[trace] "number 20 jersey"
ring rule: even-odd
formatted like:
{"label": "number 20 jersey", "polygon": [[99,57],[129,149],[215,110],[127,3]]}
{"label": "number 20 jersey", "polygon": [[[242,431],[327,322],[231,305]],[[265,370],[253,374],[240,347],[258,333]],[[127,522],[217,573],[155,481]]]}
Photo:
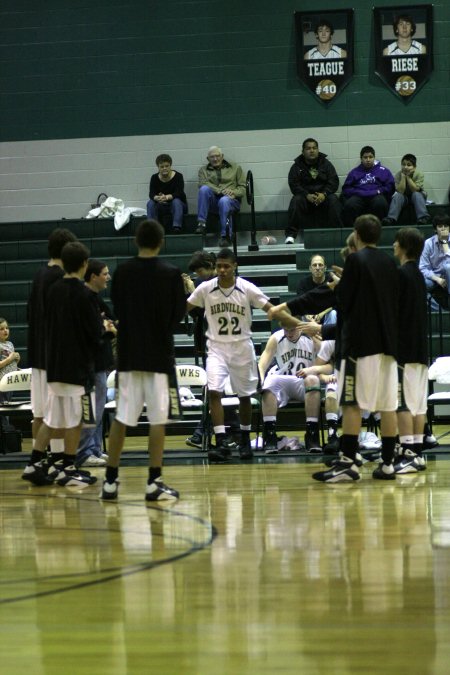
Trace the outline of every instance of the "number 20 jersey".
{"label": "number 20 jersey", "polygon": [[205,334],[209,340],[227,343],[250,339],[252,335],[251,327],[252,321],[252,308],[262,308],[269,302],[269,298],[256,286],[250,282],[239,277],[237,278],[233,287],[225,289],[220,288],[216,278],[201,283],[189,297],[188,302],[193,305],[204,308],[208,327]]}
{"label": "number 20 jersey", "polygon": [[315,349],[313,340],[307,336],[301,336],[295,341],[290,341],[285,335],[282,329],[274,333],[277,341],[277,349],[275,355],[277,370],[274,370],[273,375],[281,374],[288,375],[295,375],[298,370],[312,366],[315,358]]}

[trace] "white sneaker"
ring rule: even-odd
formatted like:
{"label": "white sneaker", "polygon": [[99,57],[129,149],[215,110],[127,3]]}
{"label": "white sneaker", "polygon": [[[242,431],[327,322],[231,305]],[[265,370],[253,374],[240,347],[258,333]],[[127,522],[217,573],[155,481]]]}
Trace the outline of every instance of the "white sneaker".
{"label": "white sneaker", "polygon": [[287,236],[285,240],[285,244],[294,244],[295,242],[294,238],[290,236]]}
{"label": "white sneaker", "polygon": [[106,460],[101,457],[98,457],[94,455],[91,455],[84,461],[82,466],[105,466],[106,464]]}

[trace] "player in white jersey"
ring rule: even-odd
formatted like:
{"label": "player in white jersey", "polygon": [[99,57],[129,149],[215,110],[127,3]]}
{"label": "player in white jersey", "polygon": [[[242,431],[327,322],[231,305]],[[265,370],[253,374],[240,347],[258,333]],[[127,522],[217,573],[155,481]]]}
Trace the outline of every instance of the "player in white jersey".
{"label": "player in white jersey", "polygon": [[346,58],[347,54],[346,50],[332,43],[332,37],[334,33],[334,27],[328,19],[322,19],[321,17],[316,25],[314,30],[317,41],[317,45],[306,52],[304,56],[304,60],[331,59],[335,59]]}
{"label": "player in white jersey", "polygon": [[206,365],[211,415],[216,441],[216,449],[208,452],[209,461],[222,462],[231,458],[231,451],[225,442],[224,412],[221,400],[226,381],[229,376],[233,390],[239,398],[239,408],[241,435],[239,449],[240,459],[250,459],[253,455],[250,443],[251,417],[252,412],[251,395],[255,393],[258,385],[258,375],[256,359],[252,338],[252,308],[259,308],[268,311],[272,306],[267,296],[253,284],[244,279],[236,277],[236,257],[231,249],[222,249],[218,255],[216,263],[217,278],[201,283],[187,299],[187,311],[190,312],[198,308],[204,309],[208,327],[206,331],[207,343],[207,354]]}
{"label": "player in white jersey", "polygon": [[334,368],[335,340],[323,340],[313,366],[304,369],[299,372],[300,376],[305,377],[309,375],[317,375],[320,379],[321,383],[325,385],[325,413],[328,433],[327,442],[324,447],[324,453],[330,455],[334,455],[338,453],[339,449],[339,439],[337,433],[339,407],[337,400],[337,374]]}
{"label": "player in white jersey", "polygon": [[393,25],[393,32],[396,37],[396,41],[389,44],[383,51],[383,56],[394,56],[415,55],[426,54],[426,46],[419,42],[412,39],[416,31],[416,25],[414,20],[410,15],[404,14],[400,14],[394,18]]}
{"label": "player in white jersey", "polygon": [[[262,406],[263,418],[263,448],[267,454],[276,454],[278,450],[276,430],[276,420],[278,408],[286,406],[290,400],[304,401],[306,420],[305,446],[307,451],[313,453],[318,453],[322,451],[319,438],[320,388],[319,377],[315,374],[309,374],[302,378],[297,374],[306,368],[312,366],[316,356],[316,347],[313,339],[302,334],[301,328],[279,330],[272,334],[259,361],[259,369],[261,378],[264,382],[263,387]],[[274,359],[276,364],[266,373]]]}

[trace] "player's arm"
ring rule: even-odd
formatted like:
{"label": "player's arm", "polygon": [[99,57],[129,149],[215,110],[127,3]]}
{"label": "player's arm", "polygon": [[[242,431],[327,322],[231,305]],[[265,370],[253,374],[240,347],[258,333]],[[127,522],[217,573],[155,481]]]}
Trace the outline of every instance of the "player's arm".
{"label": "player's arm", "polygon": [[277,347],[276,337],[273,334],[269,339],[264,350],[259,359],[258,366],[261,382],[263,382],[267,371],[275,355]]}

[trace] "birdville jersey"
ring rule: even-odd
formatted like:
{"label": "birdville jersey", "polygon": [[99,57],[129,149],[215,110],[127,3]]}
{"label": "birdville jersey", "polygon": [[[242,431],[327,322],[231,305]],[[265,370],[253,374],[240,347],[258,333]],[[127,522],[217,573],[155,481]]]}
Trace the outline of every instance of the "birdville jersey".
{"label": "birdville jersey", "polygon": [[278,369],[274,374],[295,375],[298,370],[312,366],[316,355],[313,340],[309,337],[301,335],[297,341],[291,341],[285,335],[282,329],[274,333],[277,341],[277,349],[275,357]]}
{"label": "birdville jersey", "polygon": [[214,278],[200,284],[190,296],[187,301],[195,306],[204,308],[208,327],[206,331],[207,338],[213,341],[229,343],[244,340],[251,338],[252,308],[262,308],[269,302],[269,298],[257,287],[245,279],[237,278],[234,287],[223,289],[219,287],[218,279]]}

